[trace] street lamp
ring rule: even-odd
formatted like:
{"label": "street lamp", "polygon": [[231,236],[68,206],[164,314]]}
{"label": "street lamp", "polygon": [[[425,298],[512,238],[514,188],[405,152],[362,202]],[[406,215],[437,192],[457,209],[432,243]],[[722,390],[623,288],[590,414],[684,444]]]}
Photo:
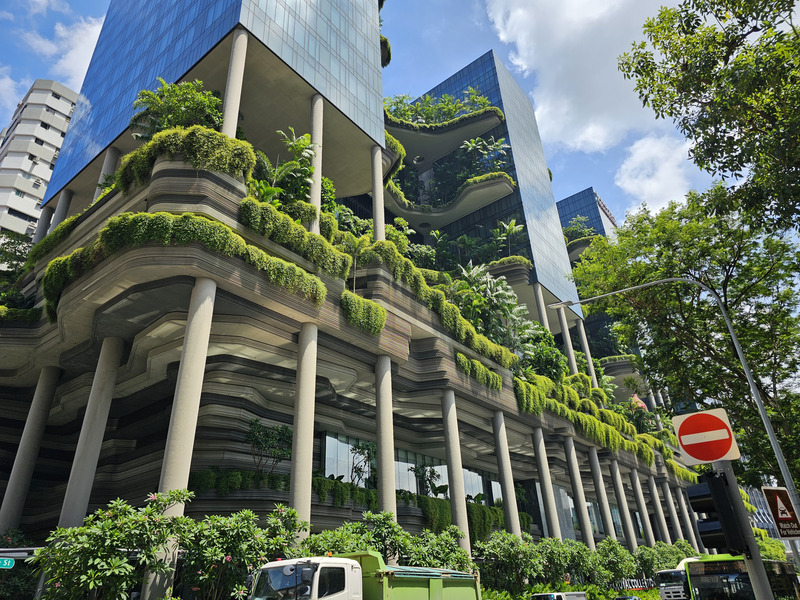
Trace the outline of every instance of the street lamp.
{"label": "street lamp", "polygon": [[577,304],[584,304],[615,295],[666,283],[677,282],[688,283],[698,286],[710,295],[718,305],[727,326],[732,341],[748,382],[752,397],[756,404],[762,421],[768,436],[770,444],[775,455],[788,492],[796,510],[800,510],[800,500],[794,482],[775,434],[756,384],[726,310],[720,298],[711,288],[696,280],[684,277],[673,277],[661,279],[588,298],[575,301],[568,300],[548,305],[551,309],[571,306]]}

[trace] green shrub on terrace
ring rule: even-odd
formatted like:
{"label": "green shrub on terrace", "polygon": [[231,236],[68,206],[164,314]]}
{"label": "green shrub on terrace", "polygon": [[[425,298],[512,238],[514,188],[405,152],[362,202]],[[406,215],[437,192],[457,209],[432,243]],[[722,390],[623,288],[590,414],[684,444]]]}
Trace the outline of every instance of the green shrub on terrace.
{"label": "green shrub on terrace", "polygon": [[344,290],[341,297],[341,307],[345,317],[350,324],[363,330],[364,331],[373,335],[379,335],[385,326],[386,318],[386,310],[375,302],[369,299],[362,298],[351,292]]}
{"label": "green shrub on terrace", "polygon": [[672,432],[667,429],[663,429],[652,432],[650,435],[659,439],[666,444],[670,444],[673,448],[678,448],[678,441],[676,437]]}
{"label": "green shrub on terrace", "polygon": [[598,411],[600,420],[610,425],[619,431],[631,437],[635,437],[637,433],[635,426],[618,413],[607,409],[601,409]]}
{"label": "green shrub on terrace", "polygon": [[609,356],[598,359],[601,366],[614,362],[623,361],[627,361],[633,364],[635,364],[638,358],[636,355],[630,354],[623,354],[625,355]]}
{"label": "green shrub on terrace", "polygon": [[430,309],[439,314],[444,328],[460,342],[465,344],[479,354],[493,360],[505,368],[511,368],[519,359],[508,349],[492,342],[484,336],[477,333],[474,327],[462,317],[458,308],[445,300],[443,292],[430,288],[420,270],[408,259],[402,256],[392,242],[378,241],[365,250],[359,262],[377,261],[388,266],[394,278],[408,286],[422,302],[427,302]]}
{"label": "green shrub on terrace", "polygon": [[597,405],[591,400],[587,398],[580,399],[580,401],[578,410],[583,413],[588,414],[594,417],[599,419],[599,411]]}
{"label": "green shrub on terrace", "polygon": [[392,179],[403,167],[403,163],[406,157],[406,151],[403,145],[395,138],[387,132],[385,132],[386,145],[388,149],[399,156],[399,157],[388,173],[384,177],[384,182],[385,186],[388,186]]}
{"label": "green shrub on terrace", "polygon": [[576,391],[580,398],[589,398],[591,395],[591,380],[589,376],[583,373],[572,374],[566,377],[568,385]]}
{"label": "green shrub on terrace", "polygon": [[26,261],[22,268],[22,272],[27,272],[33,269],[36,263],[42,258],[54,250],[61,242],[65,240],[78,224],[78,217],[81,215],[75,215],[64,220],[49,234],[31,248]]}
{"label": "green shrub on terrace", "polygon": [[418,269],[429,286],[443,285],[450,286],[452,285],[452,278],[447,272],[431,269],[427,269],[418,267]]}
{"label": "green shrub on terrace", "polygon": [[181,246],[196,243],[222,255],[239,258],[263,272],[267,281],[318,305],[324,301],[326,290],[324,283],[318,278],[309,274],[296,265],[270,256],[254,246],[249,245],[227,226],[204,217],[188,213],[177,215],[161,213],[127,213],[111,218],[93,243],[85,248],[78,248],[69,255],[56,258],[49,263],[42,281],[42,287],[48,317],[54,322],[56,315],[56,307],[63,289],[70,283],[88,271],[105,258],[124,248],[141,246],[146,243]]}
{"label": "green shrub on terrace", "polygon": [[383,112],[387,125],[413,131],[426,132],[443,132],[453,128],[457,128],[466,123],[471,121],[478,120],[493,115],[504,121],[504,114],[498,107],[490,106],[479,110],[461,115],[455,118],[439,123],[415,123],[397,118],[388,112]]}
{"label": "green shrub on terrace", "polygon": [[310,223],[318,219],[318,212],[316,207],[312,204],[301,200],[298,200],[283,207],[283,211],[293,219],[298,220],[303,223]]}
{"label": "green shrub on terrace", "polygon": [[498,374],[493,372],[477,359],[470,359],[461,353],[456,352],[456,366],[479,383],[485,385],[491,389],[502,390],[502,377]]}
{"label": "green shrub on terrace", "polygon": [[698,483],[698,474],[681,466],[675,461],[671,459],[666,459],[665,462],[666,468],[677,478],[688,482],[694,484]]}
{"label": "green shrub on terrace", "polygon": [[254,198],[248,196],[240,204],[238,221],[255,232],[283,246],[310,261],[323,271],[336,278],[346,279],[352,263],[352,258],[332,245],[326,237],[308,232],[303,226],[298,224],[289,216],[268,203],[260,202]]}
{"label": "green shrub on terrace", "polygon": [[521,256],[508,256],[491,262],[487,265],[490,270],[495,267],[507,265],[520,265],[525,266],[529,268],[533,268],[533,264],[528,258]]}
{"label": "green shrub on terrace", "polygon": [[21,308],[9,307],[4,305],[0,305],[0,322],[10,322],[17,321],[29,324],[37,323],[41,318],[42,312],[42,308]]}
{"label": "green shrub on terrace", "polygon": [[590,397],[593,402],[599,407],[604,407],[608,401],[608,397],[605,391],[601,388],[591,388],[591,392]]}
{"label": "green shrub on terrace", "polygon": [[194,126],[186,129],[180,127],[159,132],[153,136],[152,140],[122,158],[116,177],[116,184],[123,192],[127,192],[133,184],[143,184],[149,179],[156,160],[159,156],[166,156],[171,159],[179,153],[197,169],[221,172],[237,177],[249,178],[257,160],[250,144],[202,126]]}
{"label": "green shrub on terrace", "polygon": [[[512,187],[516,187],[516,183],[512,177],[504,172],[500,171],[498,172],[494,172],[482,174],[468,179],[458,188],[453,196],[454,200],[458,198],[464,191],[471,187],[486,181],[495,180],[500,180],[505,179],[510,183]],[[447,206],[445,205],[440,205],[440,207]]]}
{"label": "green shrub on terrace", "polygon": [[673,456],[673,451],[666,446],[662,440],[648,433],[636,434],[636,438],[642,441],[652,448],[659,451],[663,455],[665,459],[671,459]]}
{"label": "green shrub on terrace", "polygon": [[417,495],[417,506],[422,510],[426,525],[433,533],[440,533],[452,524],[450,502],[447,500],[439,498],[434,498],[422,495]]}

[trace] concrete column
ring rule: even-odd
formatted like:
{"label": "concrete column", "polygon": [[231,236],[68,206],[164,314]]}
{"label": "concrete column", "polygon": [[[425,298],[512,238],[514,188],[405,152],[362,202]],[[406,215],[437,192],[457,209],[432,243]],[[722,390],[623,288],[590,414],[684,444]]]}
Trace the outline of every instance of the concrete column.
{"label": "concrete column", "polygon": [[122,355],[124,343],[121,338],[107,337],[103,341],[81,428],[59,520],[58,527],[72,527],[81,525],[86,515],[90,496],[114,390],[116,378]]}
{"label": "concrete column", "polygon": [[73,195],[73,191],[69,189],[63,189],[60,193],[55,209],[54,214],[49,227],[48,233],[52,232],[58,225],[66,219]]}
{"label": "concrete column", "polygon": [[294,418],[293,426],[294,430],[292,452],[292,475],[290,483],[290,504],[298,513],[299,519],[311,522],[311,493],[312,489],[314,426],[317,358],[318,325],[309,322],[303,324],[299,333]]}
{"label": "concrete column", "polygon": [[449,492],[451,507],[452,521],[454,525],[466,535],[459,540],[459,545],[469,553],[470,551],[469,527],[460,443],[460,438],[457,419],[456,404],[454,391],[450,389],[444,389],[442,397],[442,411],[446,452]]}
{"label": "concrete column", "polygon": [[610,463],[610,471],[619,509],[623,530],[630,552],[634,553],[638,546],[637,535],[634,528],[620,471],[617,460],[613,458]]}
{"label": "concrete column", "polygon": [[682,488],[676,487],[674,495],[677,499],[680,516],[683,527],[683,531],[685,534],[685,538],[695,550],[699,550],[696,537],[695,537],[693,525],[687,508],[687,504],[684,498]]}
{"label": "concrete column", "polygon": [[[323,111],[324,103],[323,98],[320,94],[316,94],[312,99],[311,104],[311,142],[313,145],[314,155],[311,162],[313,169],[312,183],[310,189],[310,202],[317,208],[318,214],[321,209],[321,192],[323,137]],[[319,235],[319,219],[317,219],[310,224],[310,231]]]}
{"label": "concrete column", "polygon": [[375,241],[385,241],[385,232],[383,170],[382,155],[382,148],[378,145],[374,145],[371,150],[372,187],[373,211],[373,221],[374,237]]}
{"label": "concrete column", "polygon": [[600,510],[605,536],[616,540],[617,536],[614,527],[613,520],[602,474],[602,471],[596,447],[591,446],[588,451],[589,461],[594,485]]}
{"label": "concrete column", "polygon": [[533,285],[535,295],[537,310],[539,314],[539,322],[550,332],[549,320],[547,314],[547,307],[545,302],[541,284],[537,280]]}
{"label": "concrete column", "polygon": [[516,498],[513,473],[511,463],[505,423],[503,410],[499,410],[494,413],[492,422],[495,441],[495,452],[497,456],[499,477],[503,498],[503,502],[506,530],[514,535],[521,536],[521,528]]}
{"label": "concrete column", "polygon": [[47,234],[55,209],[52,202],[45,205],[42,209],[32,241],[33,244],[40,242]]}
{"label": "concrete column", "polygon": [[656,519],[656,523],[660,533],[659,537],[663,541],[668,544],[672,543],[665,516],[661,500],[659,496],[658,489],[654,476],[648,474],[647,479],[648,489],[650,494],[653,512]]}
{"label": "concrete column", "polygon": [[634,468],[630,474],[631,483],[636,501],[638,511],[641,519],[644,532],[645,541],[648,546],[653,547],[656,541],[652,529],[649,518],[649,512],[647,507],[639,478],[638,471]]}
{"label": "concrete column", "polygon": [[676,542],[679,539],[687,539],[684,535],[678,515],[674,498],[667,480],[665,479],[661,484],[662,492],[672,524],[672,543]]}
{"label": "concrete column", "polygon": [[595,546],[592,528],[587,507],[580,470],[573,438],[569,436],[564,438],[564,446],[567,465],[569,470],[573,493],[575,506],[584,544],[591,550],[595,550]]}
{"label": "concrete column", "polygon": [[533,442],[539,475],[539,479],[549,537],[562,538],[558,517],[556,502],[550,475],[550,471],[543,431],[541,427],[537,427],[533,429]]}
{"label": "concrete column", "polygon": [[654,394],[655,396],[656,405],[659,406],[663,407],[664,405],[664,401],[660,390],[655,390]]}
{"label": "concrete column", "polygon": [[378,484],[378,503],[380,511],[391,512],[397,519],[396,494],[395,481],[393,407],[391,371],[391,361],[388,355],[377,356],[376,369],[376,424]]}
{"label": "concrete column", "polygon": [[579,318],[577,326],[582,350],[586,357],[588,366],[588,373],[592,382],[592,387],[599,387],[598,380],[595,371],[589,346],[584,326],[583,320]]}
{"label": "concrete column", "polygon": [[42,437],[46,426],[61,370],[55,366],[46,366],[40,372],[37,385],[25,423],[0,509],[0,533],[18,528],[38,454]]}
{"label": "concrete column", "polygon": [[98,186],[95,191],[93,198],[93,202],[99,197],[103,190],[99,186],[103,184],[106,176],[115,173],[120,154],[120,151],[117,147],[111,146],[106,149],[100,175],[98,179]]}
{"label": "concrete column", "polygon": [[[187,488],[191,464],[202,390],[217,286],[214,280],[207,278],[197,278],[191,296],[188,310],[182,350],[160,478],[159,491],[163,492]],[[176,516],[184,513],[184,505],[176,505],[167,510],[167,514]]]}
{"label": "concrete column", "polygon": [[221,132],[232,138],[236,137],[243,81],[248,40],[247,30],[239,27],[234,30],[229,65],[223,102],[223,120]]}
{"label": "concrete column", "polygon": [[680,491],[682,497],[687,505],[687,510],[691,524],[691,529],[696,541],[696,546],[699,552],[702,553],[707,552],[700,536],[698,525],[698,516],[691,508],[688,501],[688,497],[685,497],[685,490]]}
{"label": "concrete column", "polygon": [[562,334],[562,339],[564,347],[564,350],[567,356],[570,370],[570,374],[577,374],[578,372],[575,356],[569,332],[569,328],[566,313],[566,309],[563,307],[558,307],[557,312]]}

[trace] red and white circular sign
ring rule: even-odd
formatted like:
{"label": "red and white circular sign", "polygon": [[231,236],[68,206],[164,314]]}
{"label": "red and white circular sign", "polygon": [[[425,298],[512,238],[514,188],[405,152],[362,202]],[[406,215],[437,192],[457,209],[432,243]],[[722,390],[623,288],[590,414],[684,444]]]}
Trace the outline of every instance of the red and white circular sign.
{"label": "red and white circular sign", "polygon": [[684,463],[688,465],[709,463],[719,460],[734,460],[740,458],[740,453],[732,432],[729,420],[724,409],[712,409],[712,410],[673,417],[672,421],[678,441],[680,447],[684,453]]}

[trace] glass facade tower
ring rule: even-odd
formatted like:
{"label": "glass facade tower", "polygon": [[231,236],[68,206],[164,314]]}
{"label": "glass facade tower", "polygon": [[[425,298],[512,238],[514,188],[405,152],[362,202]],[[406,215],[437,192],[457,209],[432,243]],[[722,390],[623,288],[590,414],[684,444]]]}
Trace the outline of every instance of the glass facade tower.
{"label": "glass facade tower", "polygon": [[593,228],[597,234],[615,239],[617,224],[612,214],[592,186],[557,202],[557,207],[562,227],[567,227],[570,221],[577,216],[588,217],[587,226]]}
{"label": "glass facade tower", "polygon": [[453,238],[484,223],[484,230],[493,228],[497,220],[508,220],[522,213],[538,281],[559,300],[578,300],[574,284],[569,277],[571,270],[532,103],[493,51],[489,51],[429,91],[428,94],[434,97],[450,94],[460,98],[467,87],[474,87],[504,112],[506,121],[486,135],[493,135],[495,139],[504,138],[511,147],[510,154],[513,166],[510,172],[518,186],[512,194],[449,225],[445,230]]}
{"label": "glass facade tower", "polygon": [[311,0],[180,0],[168,2],[148,0],[112,0],[92,58],[63,149],[45,199],[49,200],[125,130],[134,111],[131,105],[140,89],[156,89],[158,76],[169,82],[180,80],[240,23],[251,33],[251,46],[260,42],[379,145],[384,142],[378,8],[375,0],[330,0],[322,3]]}

